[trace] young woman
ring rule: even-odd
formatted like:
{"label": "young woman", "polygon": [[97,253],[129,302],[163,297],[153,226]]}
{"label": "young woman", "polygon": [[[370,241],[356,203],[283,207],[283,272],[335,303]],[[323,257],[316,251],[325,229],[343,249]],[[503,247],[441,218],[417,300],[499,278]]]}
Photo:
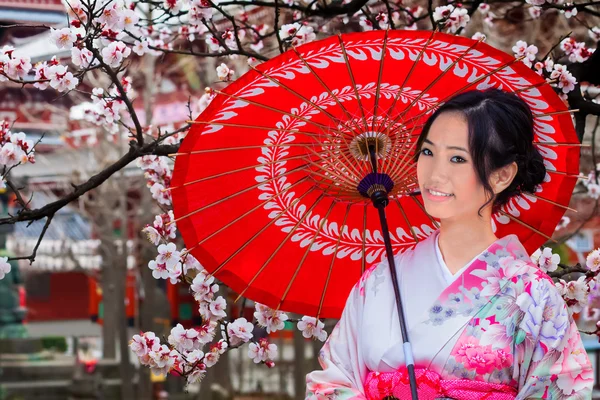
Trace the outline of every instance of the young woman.
{"label": "young woman", "polygon": [[[441,106],[428,120],[416,145],[417,176],[426,212],[440,220],[440,228],[411,250],[395,257],[407,326],[414,355],[420,400],[441,398],[502,400],[507,399],[591,399],[593,371],[576,326],[552,280],[532,263],[516,234],[497,238],[492,229],[491,214],[520,192],[534,192],[546,175],[543,159],[533,144],[533,117],[528,105],[517,96],[495,89],[462,93]],[[321,370],[307,374],[307,399],[356,399],[411,398],[394,295],[388,266],[385,262],[368,269],[351,291],[342,316],[320,353]]]}

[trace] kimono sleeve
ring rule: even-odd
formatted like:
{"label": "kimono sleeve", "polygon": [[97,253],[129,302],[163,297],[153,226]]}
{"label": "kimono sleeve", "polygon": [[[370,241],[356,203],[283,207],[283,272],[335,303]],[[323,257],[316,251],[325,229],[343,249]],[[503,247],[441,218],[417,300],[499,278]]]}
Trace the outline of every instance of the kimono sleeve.
{"label": "kimono sleeve", "polygon": [[589,358],[583,346],[577,326],[567,309],[566,303],[553,283],[544,279],[532,284],[530,293],[525,293],[517,298],[517,304],[525,313],[516,333],[516,341],[515,374],[518,370],[519,390],[516,399],[545,399],[549,400],[578,399],[591,399],[594,379],[593,369]]}
{"label": "kimono sleeve", "polygon": [[341,317],[334,329],[319,353],[319,362],[323,370],[310,372],[306,377],[307,388],[306,393],[306,400],[317,400],[334,398],[342,400],[351,399],[366,399],[364,394],[363,383],[367,373],[367,369],[361,354],[357,336],[363,301],[358,283],[352,290],[348,298]]}

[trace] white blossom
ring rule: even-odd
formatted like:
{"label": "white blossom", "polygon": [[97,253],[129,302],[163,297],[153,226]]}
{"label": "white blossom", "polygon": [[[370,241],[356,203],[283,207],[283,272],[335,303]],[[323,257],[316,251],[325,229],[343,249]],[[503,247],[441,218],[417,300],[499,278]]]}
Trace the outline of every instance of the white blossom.
{"label": "white blossom", "polygon": [[314,337],[321,341],[325,341],[327,337],[327,333],[324,329],[324,323],[313,317],[305,316],[298,322],[297,327],[302,333],[305,338],[309,338]]}
{"label": "white blossom", "polygon": [[172,242],[158,246],[158,255],[156,261],[161,264],[165,264],[171,267],[175,265],[180,262],[180,252],[176,250],[176,245]]}
{"label": "white blossom", "polygon": [[71,59],[73,64],[82,68],[88,68],[93,59],[93,54],[90,50],[86,48],[80,49],[77,47],[73,47],[71,51]]}
{"label": "white blossom", "polygon": [[219,288],[218,284],[213,284],[214,280],[214,277],[208,275],[203,272],[197,274],[190,286],[191,289],[194,293],[194,297],[199,303],[206,302],[210,302]]}
{"label": "white blossom", "polygon": [[[530,15],[532,19],[537,19],[541,16],[542,8],[534,5],[528,8],[529,15]],[[544,2],[545,1],[542,1],[542,5]]]}
{"label": "white blossom", "polygon": [[73,47],[73,45],[77,40],[77,36],[70,28],[66,27],[67,28],[58,29],[50,28],[50,37],[54,44],[60,49],[65,48],[69,49]]}
{"label": "white blossom", "polygon": [[538,48],[534,45],[528,45],[525,41],[519,40],[512,48],[516,58],[525,56],[522,60],[527,66],[531,67],[533,62],[536,58],[538,52]]}
{"label": "white blossom", "polygon": [[0,257],[0,279],[3,279],[11,270],[11,266],[9,262],[8,264],[8,257]]}
{"label": "white blossom", "polygon": [[218,296],[218,297],[210,302],[209,308],[211,313],[217,320],[223,318],[227,315],[225,310],[227,305],[225,300],[222,296]]}
{"label": "white blossom", "polygon": [[153,362],[151,368],[154,374],[160,375],[164,375],[168,373],[174,365],[175,361],[178,357],[178,354],[176,350],[171,350],[165,345],[161,345],[158,349],[150,351],[149,355]]}
{"label": "white blossom", "polygon": [[567,19],[568,19],[576,15],[577,15],[577,9],[572,3],[568,3],[564,6],[566,7],[565,9],[561,9],[561,13],[563,13]]}
{"label": "white blossom", "polygon": [[590,270],[596,272],[600,269],[600,249],[597,249],[589,253],[586,259],[586,267]]}
{"label": "white blossom", "polygon": [[168,342],[173,346],[180,352],[186,351],[190,351],[194,349],[194,344],[195,340],[198,336],[198,332],[194,329],[185,329],[181,324],[177,324],[177,326],[171,329],[171,332],[168,338]]}
{"label": "white blossom", "polygon": [[250,358],[252,358],[254,363],[264,362],[268,360],[274,360],[277,356],[277,348],[276,344],[270,343],[269,344],[268,340],[263,338],[264,339],[260,339],[258,343],[253,342],[249,344],[248,354]]}
{"label": "white blossom", "polygon": [[282,25],[279,32],[280,38],[283,40],[287,40],[291,41],[292,45],[297,46],[306,43],[310,42],[316,39],[316,36],[312,27],[307,25],[302,25],[296,21],[295,23]]}
{"label": "white blossom", "polygon": [[227,331],[231,345],[235,346],[243,342],[244,343],[249,341],[253,337],[252,332],[254,327],[252,323],[248,322],[245,318],[237,318],[234,322],[227,325]]}
{"label": "white blossom", "polygon": [[156,260],[152,260],[148,263],[148,267],[152,270],[152,276],[156,279],[167,279],[169,276],[169,272],[167,268],[166,264],[161,263],[157,263]]}
{"label": "white blossom", "polygon": [[131,50],[139,56],[141,56],[145,54],[149,49],[149,45],[147,40],[145,39],[140,40],[142,41],[136,40]]}
{"label": "white blossom", "polygon": [[550,75],[550,79],[554,79],[558,80],[557,86],[562,89],[562,92],[566,94],[574,89],[576,83],[576,80],[563,64],[554,64],[554,68]]}
{"label": "white blossom", "polygon": [[121,64],[123,60],[129,56],[132,50],[124,43],[120,41],[114,41],[102,50],[102,55],[104,62],[108,65],[113,68],[117,67]]}
{"label": "white blossom", "polygon": [[229,69],[227,65],[223,63],[221,65],[216,68],[218,78],[222,81],[228,81],[232,79],[234,72],[233,70]]}
{"label": "white blossom", "polygon": [[288,315],[283,312],[274,310],[270,308],[259,303],[255,303],[255,310],[254,316],[260,326],[265,327],[268,333],[276,332],[276,331],[284,329],[285,323],[288,319]]}
{"label": "white blossom", "polygon": [[480,32],[476,32],[472,37],[473,40],[481,40],[485,41],[487,39],[486,35]]}
{"label": "white blossom", "polygon": [[531,260],[539,266],[542,271],[546,272],[552,272],[556,270],[560,261],[560,256],[557,254],[553,254],[552,249],[546,246],[543,250],[538,249],[531,255]]}

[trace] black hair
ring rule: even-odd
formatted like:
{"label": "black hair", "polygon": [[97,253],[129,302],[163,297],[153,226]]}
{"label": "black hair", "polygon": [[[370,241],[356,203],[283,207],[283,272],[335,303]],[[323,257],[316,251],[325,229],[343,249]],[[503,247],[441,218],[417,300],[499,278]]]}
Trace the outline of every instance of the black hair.
{"label": "black hair", "polygon": [[[444,112],[458,112],[465,117],[469,129],[468,136],[469,149],[477,175],[489,199],[477,212],[481,217],[481,210],[493,201],[492,212],[496,212],[513,197],[519,195],[523,192],[535,193],[537,186],[543,182],[546,174],[543,157],[534,145],[533,117],[530,107],[518,95],[493,88],[482,91],[475,90],[457,95],[439,107],[426,122],[418,139],[413,160],[416,163],[421,152],[421,148],[434,121]],[[518,171],[511,184],[495,196],[489,181],[490,174],[496,170],[512,163],[517,162]]]}

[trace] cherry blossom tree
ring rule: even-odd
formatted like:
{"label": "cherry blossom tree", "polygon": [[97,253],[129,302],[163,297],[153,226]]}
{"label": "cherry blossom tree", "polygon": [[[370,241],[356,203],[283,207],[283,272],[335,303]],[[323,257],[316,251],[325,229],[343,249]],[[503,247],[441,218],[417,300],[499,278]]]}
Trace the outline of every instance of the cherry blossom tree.
{"label": "cherry blossom tree", "polygon": [[[58,210],[94,190],[133,162],[142,170],[150,193],[162,211],[142,230],[156,249],[156,257],[146,265],[155,279],[187,283],[197,302],[203,323],[200,327],[188,328],[178,324],[163,341],[152,331],[143,332],[131,338],[130,347],[143,365],[160,374],[172,373],[180,375],[189,383],[199,382],[225,352],[248,344],[247,355],[257,364],[274,367],[278,352],[277,346],[266,339],[254,340],[254,327],[260,325],[270,333],[283,329],[285,321],[295,322],[304,337],[324,341],[328,337],[323,322],[311,317],[291,318],[285,313],[257,304],[253,320],[242,319],[228,320],[226,299],[218,294],[220,285],[186,249],[179,247],[169,191],[172,161],[169,155],[176,152],[190,125],[185,123],[177,127],[153,126],[136,111],[135,101],[147,93],[136,80],[135,67],[149,57],[185,56],[212,70],[202,71],[215,82],[204,91],[190,92],[189,110],[191,119],[204,110],[215,96],[214,90],[241,76],[248,66],[265,61],[295,46],[337,33],[381,29],[433,29],[492,42],[502,27],[556,20],[570,29],[549,44],[538,37],[519,38],[504,48],[548,81],[576,113],[574,118],[580,142],[586,133],[586,123],[600,117],[600,105],[596,98],[600,81],[600,53],[595,51],[600,35],[600,1],[572,3],[559,0],[502,1],[364,0],[309,1],[297,0],[64,0],[70,21],[67,26],[37,26],[50,32],[48,40],[58,49],[70,52],[70,57],[56,57],[33,64],[29,56],[10,46],[0,49],[0,80],[72,97],[83,116],[81,123],[97,128],[108,140],[127,141],[126,149],[119,157],[54,201],[40,208],[31,208],[20,186],[11,179],[11,170],[27,163],[35,163],[35,145],[24,133],[11,131],[11,120],[0,123],[0,165],[2,169],[2,184],[14,192],[20,209],[17,213],[0,219],[0,225],[46,218],[46,224],[31,255],[13,258],[35,261],[37,250],[47,228]],[[585,265],[567,266],[547,246],[535,253],[531,258],[555,280],[572,312],[580,312],[599,283],[600,249],[590,252]],[[582,183],[582,193],[597,201],[600,196],[600,187],[597,180],[599,166],[594,158],[592,171],[582,171],[590,177]],[[0,261],[0,280],[11,270],[4,256]],[[557,229],[566,229],[570,222],[565,217]],[[97,75],[103,76],[102,84],[94,85]],[[598,129],[591,129],[593,147]],[[7,29],[21,26],[16,24],[3,27]],[[600,335],[600,327],[591,334]]]}

